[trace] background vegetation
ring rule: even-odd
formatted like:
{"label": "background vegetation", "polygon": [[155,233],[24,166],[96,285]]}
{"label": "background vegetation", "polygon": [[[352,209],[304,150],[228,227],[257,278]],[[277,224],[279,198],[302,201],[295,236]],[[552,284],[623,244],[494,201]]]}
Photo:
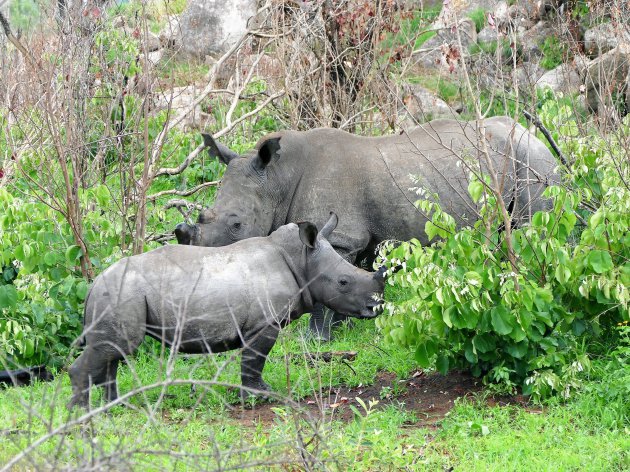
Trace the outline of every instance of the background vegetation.
{"label": "background vegetation", "polygon": [[[360,0],[346,0],[316,23],[294,2],[271,2],[265,11],[268,27],[264,35],[248,33],[235,49],[210,65],[166,51],[156,63],[150,59],[150,33],[162,32],[185,7],[186,1],[131,2],[67,11],[63,17],[48,3],[13,1],[7,11],[14,36],[0,42],[0,369],[44,365],[55,374],[56,381],[0,390],[0,467],[71,468],[259,469],[407,470],[621,470],[629,468],[630,368],[629,288],[630,284],[630,198],[629,119],[619,98],[615,123],[590,113],[580,96],[510,86],[486,87],[473,64],[479,58],[510,68],[522,61],[522,51],[509,35],[491,43],[453,46],[470,53],[471,61],[453,59],[454,75],[415,68],[414,58],[436,35],[442,5],[400,11],[390,0],[373,12]],[[333,344],[321,346],[307,339],[304,320],[286,330],[271,355],[264,377],[279,394],[272,406],[255,404],[253,411],[272,411],[271,417],[244,417],[238,398],[238,355],[180,357],[150,342],[120,371],[120,389],[126,406],[104,404],[96,391],[92,411],[68,414],[64,407],[71,393],[64,369],[76,354],[85,298],[92,278],[120,258],[171,242],[173,226],[211,203],[224,168],[203,153],[199,130],[210,131],[237,152],[249,151],[260,137],[277,129],[334,126],[362,134],[377,135],[397,131],[406,108],[402,84],[421,85],[459,111],[460,120],[506,114],[529,126],[521,110],[533,112],[560,148],[562,184],[547,191],[554,208],[535,215],[530,225],[514,229],[504,217],[490,175],[471,174],[468,191],[478,205],[480,219],[473,227],[459,229],[434,197],[419,189],[417,208],[432,217],[426,229],[434,244],[421,248],[417,241],[383,245],[380,260],[391,268],[384,313],[376,322],[341,327]],[[430,422],[432,403],[412,408],[413,383],[432,372],[471,371],[485,386]],[[563,38],[552,36],[540,43],[540,65],[549,70],[573,57],[577,49]],[[568,16],[558,12],[557,22],[599,22],[595,7],[576,1]],[[311,358],[315,351],[358,352],[355,360],[327,362]],[[467,14],[478,33],[489,24],[488,10],[476,9]],[[265,60],[276,60],[281,79],[256,72]],[[308,65],[314,54],[322,61],[315,73]]]}

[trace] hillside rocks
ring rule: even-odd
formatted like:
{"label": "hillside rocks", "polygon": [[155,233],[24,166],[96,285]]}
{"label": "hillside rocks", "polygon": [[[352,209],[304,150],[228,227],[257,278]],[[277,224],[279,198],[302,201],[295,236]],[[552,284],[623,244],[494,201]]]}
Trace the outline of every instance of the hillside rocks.
{"label": "hillside rocks", "polygon": [[[468,47],[477,42],[477,36],[474,22],[470,18],[465,18],[451,25],[445,24],[441,25],[435,35],[424,43],[421,49],[415,56],[420,64],[427,68],[437,68],[443,71],[453,71],[458,61],[463,57],[468,56]],[[460,38],[462,49],[459,48],[459,42]]]}
{"label": "hillside rocks", "polygon": [[536,87],[540,89],[547,88],[551,88],[552,91],[557,92],[569,93],[573,92],[577,93],[582,82],[581,78],[573,66],[569,64],[562,64],[554,69],[545,73],[536,81]]}
{"label": "hillside rocks", "polygon": [[422,86],[415,84],[411,84],[407,83],[402,86],[403,101],[404,105],[400,110],[398,116],[398,121],[404,129],[409,128],[421,123],[440,118],[455,118],[457,114],[447,103]]}
{"label": "hillside rocks", "polygon": [[630,30],[628,25],[617,25],[610,22],[603,23],[585,31],[584,38],[584,46],[586,54],[590,57],[597,57],[615,48],[622,42],[630,42]]}
{"label": "hillside rocks", "polygon": [[[198,87],[193,84],[189,86],[177,87],[164,91],[155,93],[153,105],[155,113],[169,108],[171,115],[176,115],[190,107],[198,96],[200,91],[204,87]],[[211,126],[214,119],[212,115],[203,112],[201,104],[197,104],[194,108],[177,127],[181,129],[204,129]]]}
{"label": "hillside rocks", "polygon": [[182,14],[179,21],[179,33],[175,40],[176,46],[183,54],[203,59],[207,55],[217,57],[225,53],[247,30],[248,20],[257,13],[257,0],[230,0],[222,1],[190,0],[186,9]]}

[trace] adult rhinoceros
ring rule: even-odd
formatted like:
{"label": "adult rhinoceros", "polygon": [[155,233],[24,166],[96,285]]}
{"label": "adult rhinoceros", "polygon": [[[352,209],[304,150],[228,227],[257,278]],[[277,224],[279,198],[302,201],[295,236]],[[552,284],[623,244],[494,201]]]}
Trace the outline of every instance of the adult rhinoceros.
{"label": "adult rhinoceros", "polygon": [[[406,240],[417,237],[423,244],[428,242],[424,230],[427,217],[411,204],[419,197],[411,189],[410,175],[418,176],[421,186],[438,195],[443,209],[455,217],[460,225],[473,222],[477,216],[477,208],[467,192],[471,161],[485,162],[477,157],[486,146],[502,186],[502,193],[517,223],[526,220],[545,204],[540,198],[545,187],[556,178],[554,157],[542,142],[509,117],[495,117],[485,120],[485,144],[481,140],[476,123],[450,120],[434,120],[401,135],[378,137],[361,137],[335,129],[315,129],[303,132],[285,131],[269,135],[261,139],[252,153],[242,157],[204,134],[204,140],[211,156],[219,158],[227,167],[213,207],[201,211],[196,225],[179,224],[175,231],[179,243],[206,246],[219,246],[255,236],[266,235],[287,222],[307,220],[322,224],[329,211],[338,213],[341,224],[329,240],[343,257],[353,262],[372,259],[377,244],[387,239]],[[321,311],[317,309],[311,318],[311,326],[325,339],[329,339],[330,331]]]}

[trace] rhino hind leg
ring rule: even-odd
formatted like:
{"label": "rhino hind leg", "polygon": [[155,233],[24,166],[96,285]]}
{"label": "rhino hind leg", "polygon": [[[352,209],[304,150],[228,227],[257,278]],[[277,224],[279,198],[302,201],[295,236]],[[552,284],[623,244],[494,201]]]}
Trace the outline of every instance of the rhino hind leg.
{"label": "rhino hind leg", "polygon": [[89,408],[89,391],[92,386],[103,387],[105,399],[108,403],[114,401],[118,398],[116,375],[119,362],[127,355],[132,354],[140,344],[141,338],[126,342],[125,348],[107,343],[102,343],[92,346],[89,341],[86,348],[70,367],[68,371],[71,379],[73,396],[67,406],[69,410],[76,406]]}
{"label": "rhino hind leg", "polygon": [[[91,347],[87,347],[68,370],[72,385],[72,389],[73,395],[67,407],[70,409],[75,406],[89,408],[89,392],[91,386],[102,386],[105,388],[106,398],[110,396],[111,391],[110,376],[108,373],[112,361],[108,361],[105,357],[102,352]],[[117,365],[118,359],[115,360]]]}
{"label": "rhino hind leg", "polygon": [[268,355],[275,343],[280,329],[278,325],[273,324],[267,326],[255,334],[253,338],[245,341],[241,359],[241,376],[243,388],[241,392],[241,398],[245,400],[252,395],[259,395],[272,389],[262,380],[262,372]]}

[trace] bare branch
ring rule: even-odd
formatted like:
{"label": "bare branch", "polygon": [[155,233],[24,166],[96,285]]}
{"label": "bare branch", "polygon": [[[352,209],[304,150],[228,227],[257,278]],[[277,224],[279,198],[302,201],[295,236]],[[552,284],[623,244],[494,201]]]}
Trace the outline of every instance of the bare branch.
{"label": "bare branch", "polygon": [[155,172],[154,177],[157,177],[163,175],[177,175],[184,171],[201,152],[205,149],[205,145],[201,144],[190,153],[186,158],[178,167],[172,168],[161,168]]}
{"label": "bare branch", "polygon": [[192,188],[192,189],[180,191],[175,189],[167,190],[155,193],[146,197],[147,201],[154,201],[159,198],[166,195],[170,195],[189,196],[204,188],[211,187],[219,185],[220,181],[209,181],[211,182],[206,182]]}
{"label": "bare branch", "polygon": [[172,199],[167,202],[164,206],[165,209],[178,208],[178,209],[183,207],[195,209],[199,210],[203,209],[203,205],[198,204],[191,202],[187,200],[179,199]]}

